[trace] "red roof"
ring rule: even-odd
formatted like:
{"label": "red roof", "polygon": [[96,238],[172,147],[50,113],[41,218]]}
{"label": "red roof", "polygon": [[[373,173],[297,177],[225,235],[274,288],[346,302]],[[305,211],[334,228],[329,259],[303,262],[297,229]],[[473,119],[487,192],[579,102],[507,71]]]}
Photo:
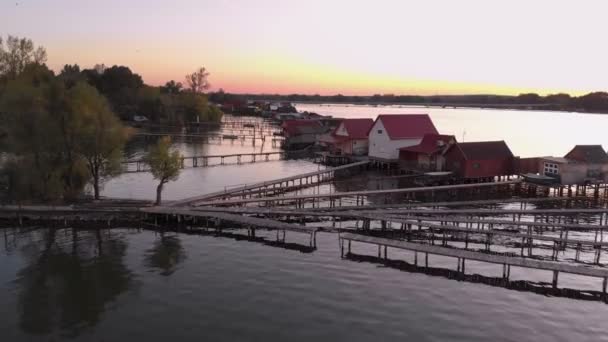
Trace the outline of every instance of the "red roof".
{"label": "red roof", "polygon": [[407,147],[400,148],[401,151],[405,151],[418,153],[431,154],[442,151],[440,150],[447,145],[452,141],[455,141],[455,137],[451,135],[426,134],[423,138],[419,145]]}
{"label": "red roof", "polygon": [[455,146],[461,150],[464,157],[468,160],[488,160],[497,159],[512,158],[513,156],[512,152],[504,141],[486,141],[484,142],[477,142],[457,143]]}
{"label": "red roof", "polygon": [[576,160],[580,162],[589,163],[596,163],[601,164],[608,163],[608,156],[601,145],[576,145],[564,158]]}
{"label": "red roof", "polygon": [[396,115],[379,115],[375,121],[381,121],[386,130],[388,135],[391,140],[396,140],[410,138],[420,138],[427,134],[439,134],[430,117],[426,114],[400,114]]}
{"label": "red roof", "polygon": [[[368,136],[368,134],[374,123],[374,119],[343,119],[338,127],[334,130],[333,134],[335,137],[337,131],[340,127],[343,124],[349,136],[344,138],[355,139],[366,139]],[[344,136],[336,136],[342,138]]]}
{"label": "red roof", "polygon": [[299,127],[318,127],[322,126],[320,122],[317,120],[286,120],[282,123],[282,127],[287,134],[292,135],[296,135],[300,133]]}

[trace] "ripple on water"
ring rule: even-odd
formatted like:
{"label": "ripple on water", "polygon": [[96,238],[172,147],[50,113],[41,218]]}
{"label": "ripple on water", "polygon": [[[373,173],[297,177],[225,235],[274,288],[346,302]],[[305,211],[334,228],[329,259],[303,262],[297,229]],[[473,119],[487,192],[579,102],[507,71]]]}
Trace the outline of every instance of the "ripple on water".
{"label": "ripple on water", "polygon": [[[318,249],[311,254],[223,237],[182,235],[173,233],[161,235],[148,231],[114,230],[103,234],[101,238],[123,242],[112,248],[124,248],[124,256],[96,256],[97,235],[84,233],[75,240],[62,230],[57,236],[54,256],[63,251],[71,253],[74,241],[78,244],[79,257],[88,260],[85,265],[112,261],[104,276],[113,279],[125,272],[131,274],[131,281],[104,305],[97,321],[82,330],[74,340],[117,340],[124,336],[150,341],[182,340],[197,341],[202,338],[219,341],[248,340],[341,340],[356,341],[399,340],[444,341],[449,340],[472,341],[516,341],[533,340],[578,341],[606,339],[608,331],[603,319],[608,313],[608,306],[602,303],[551,297],[390,268],[367,262],[359,262],[340,258],[336,234],[318,234]],[[14,340],[30,339],[31,334],[20,329],[19,316],[22,296],[29,291],[19,279],[21,270],[40,253],[45,242],[44,233],[25,238],[18,252],[0,254],[0,284],[15,283],[15,300],[5,300],[0,312],[3,330]],[[500,275],[500,267],[485,267],[471,262],[467,268],[489,276]],[[69,313],[72,307],[51,295],[52,313]],[[434,267],[455,267],[454,260],[432,257],[431,262]],[[354,252],[374,256],[378,249],[355,244]],[[412,262],[412,254],[389,250],[390,257]],[[288,233],[287,241],[307,243],[307,239]],[[69,279],[69,275],[57,268],[52,279]],[[96,279],[85,283],[94,295],[98,289]],[[39,300],[42,293],[29,293],[29,298]],[[548,274],[540,273],[539,278],[549,280]],[[54,326],[52,332],[62,331],[62,326]],[[51,289],[62,282],[50,282]],[[113,287],[113,281],[101,283]],[[526,277],[525,270],[516,270]]]}

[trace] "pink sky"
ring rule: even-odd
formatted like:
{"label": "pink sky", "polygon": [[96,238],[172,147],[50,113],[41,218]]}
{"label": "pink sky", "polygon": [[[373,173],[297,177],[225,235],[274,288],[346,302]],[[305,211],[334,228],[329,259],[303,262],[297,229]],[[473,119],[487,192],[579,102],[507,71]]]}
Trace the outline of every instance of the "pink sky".
{"label": "pink sky", "polygon": [[543,93],[562,91],[577,94],[598,90],[608,90],[608,51],[604,35],[608,30],[608,22],[604,18],[608,5],[605,1],[518,0],[502,1],[377,0],[373,1],[311,0],[208,1],[186,0],[120,0],[23,0],[9,1],[0,1],[0,34],[25,36],[46,47],[49,54],[49,65],[56,70],[67,63],[90,67],[97,63],[127,65],[142,75],[147,83],[160,84],[171,79],[181,81],[184,74],[202,66],[210,70],[212,86],[234,92],[271,93],[368,94],[380,93],[411,94],[498,93],[515,94],[528,91]]}

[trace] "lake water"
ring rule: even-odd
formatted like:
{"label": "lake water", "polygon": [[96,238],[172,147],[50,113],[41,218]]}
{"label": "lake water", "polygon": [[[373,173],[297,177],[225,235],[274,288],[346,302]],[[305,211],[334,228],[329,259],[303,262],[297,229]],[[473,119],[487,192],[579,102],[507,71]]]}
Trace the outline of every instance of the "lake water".
{"label": "lake water", "polygon": [[[340,259],[336,234],[321,233],[318,237],[318,249],[310,253],[227,237],[190,235],[121,229],[100,232],[57,230],[53,235],[47,230],[7,229],[0,233],[0,327],[3,341],[117,341],[121,340],[146,341],[401,341],[608,341],[608,327],[605,322],[608,305],[601,302],[544,296],[534,293],[451,279],[442,276],[403,271],[374,263]],[[469,261],[466,272],[500,277],[500,265],[478,265]],[[600,284],[562,275],[559,284],[599,289]],[[453,259],[430,257],[432,267],[456,267]],[[308,245],[308,236],[288,232],[287,242]],[[412,262],[413,255],[389,249],[389,258]],[[354,243],[353,250],[356,254],[375,255],[375,248]],[[536,280],[550,282],[551,272],[537,272]],[[511,279],[531,278],[514,267]],[[271,240],[275,233],[259,233]]]}
{"label": "lake water", "polygon": [[[501,266],[467,263],[467,274],[481,274],[482,282],[450,280],[441,270],[430,274],[406,268],[387,267],[368,257],[359,257],[354,260],[340,258],[337,234],[318,234],[316,251],[308,249],[308,236],[287,232],[287,245],[272,244],[274,232],[259,232],[267,241],[249,241],[243,236],[215,236],[118,229],[100,232],[25,228],[0,230],[0,329],[3,341],[114,341],[127,339],[137,341],[276,341],[404,341],[597,341],[608,340],[608,305],[602,302],[547,295],[542,291],[528,288],[516,290],[492,285],[492,277],[501,277]],[[429,113],[441,133],[455,134],[460,141],[464,130],[466,141],[505,139],[517,156],[563,155],[575,144],[608,144],[608,138],[603,132],[608,126],[608,116],[547,112],[345,106],[297,105],[298,109],[344,117],[373,117],[382,113]],[[178,199],[240,185],[317,170],[319,166],[303,159],[263,163],[184,169],[178,181],[167,184],[164,199]],[[110,197],[154,199],[156,181],[147,173],[124,174],[107,182],[102,194]],[[175,147],[185,155],[277,151],[270,143],[253,145],[239,143],[206,144],[176,140]],[[598,291],[602,281],[560,274],[560,287]],[[551,281],[551,272],[512,269],[512,280],[528,279],[536,289]],[[364,177],[346,184],[327,185],[306,191],[339,191],[370,186],[369,179]],[[456,261],[448,258],[430,257],[432,267],[455,269]],[[369,256],[376,255],[376,247],[354,244],[354,253]],[[146,143],[134,142],[127,149],[131,157],[143,155]],[[390,259],[412,262],[413,254],[390,250]],[[573,291],[575,297],[586,297],[584,292]]]}

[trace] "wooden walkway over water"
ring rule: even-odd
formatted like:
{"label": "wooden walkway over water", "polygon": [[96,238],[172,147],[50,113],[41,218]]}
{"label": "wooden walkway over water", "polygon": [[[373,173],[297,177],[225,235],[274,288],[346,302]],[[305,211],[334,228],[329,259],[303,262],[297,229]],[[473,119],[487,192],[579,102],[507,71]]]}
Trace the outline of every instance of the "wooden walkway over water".
{"label": "wooden walkway over water", "polygon": [[381,248],[384,247],[384,258],[388,258],[388,247],[411,251],[415,253],[415,264],[418,265],[418,253],[423,253],[425,267],[428,267],[428,254],[456,258],[457,260],[457,268],[458,272],[465,273],[465,264],[466,260],[470,260],[501,265],[503,266],[503,277],[508,281],[510,274],[510,269],[512,266],[542,270],[553,271],[552,287],[557,289],[559,273],[567,273],[603,279],[602,289],[602,293],[605,299],[608,280],[608,269],[594,268],[548,261],[512,256],[491,254],[446,247],[415,243],[400,240],[367,236],[359,234],[345,233],[341,233],[339,237],[340,241],[341,254],[343,255],[346,248],[349,254],[352,251],[351,242],[357,242],[377,245],[379,249],[379,258]]}
{"label": "wooden walkway over water", "polygon": [[337,173],[353,169],[355,170],[366,167],[369,163],[368,161],[363,161],[332,168],[326,168],[321,170],[278,179],[271,180],[232,188],[221,191],[172,202],[169,205],[173,207],[182,206],[197,206],[202,203],[215,199],[222,199],[226,200],[236,197],[251,197],[255,194],[273,194],[282,193],[322,183],[333,179]]}
{"label": "wooden walkway over water", "polygon": [[314,209],[315,203],[319,203],[319,208],[321,200],[326,200],[328,207],[332,208],[338,206],[342,206],[340,200],[346,198],[355,198],[356,203],[364,204],[365,197],[370,196],[383,196],[387,204],[390,195],[403,195],[421,192],[430,192],[449,191],[467,189],[475,189],[516,185],[521,184],[522,180],[513,180],[508,181],[485,183],[464,184],[440,186],[404,188],[381,190],[367,190],[344,192],[338,192],[322,194],[311,194],[291,196],[259,197],[227,200],[205,201],[197,201],[197,205],[202,206],[235,206],[256,203],[267,206],[294,205],[298,208],[303,208],[305,201],[311,201]]}
{"label": "wooden walkway over water", "polygon": [[[190,167],[202,167],[228,165],[239,165],[247,163],[251,163],[275,161],[284,159],[291,155],[300,155],[297,150],[293,152],[283,151],[276,151],[272,152],[248,153],[239,153],[219,155],[204,155],[186,156],[181,158],[181,168]],[[121,162],[126,169],[126,172],[147,172],[150,170],[148,165],[144,159],[138,159]]]}
{"label": "wooden walkway over water", "polygon": [[279,231],[283,231],[283,241],[285,240],[285,231],[308,234],[310,237],[310,247],[316,247],[316,233],[321,228],[282,222],[268,219],[246,216],[235,214],[216,212],[208,212],[182,208],[160,207],[149,208],[142,209],[142,212],[147,214],[160,215],[175,217],[178,223],[187,222],[193,225],[203,226],[202,218],[204,221],[204,226],[208,228],[212,227],[218,230],[224,229],[223,222],[228,222],[232,224],[227,228],[232,228],[236,225],[247,229],[250,236],[255,236],[255,229],[276,230],[278,239]]}

